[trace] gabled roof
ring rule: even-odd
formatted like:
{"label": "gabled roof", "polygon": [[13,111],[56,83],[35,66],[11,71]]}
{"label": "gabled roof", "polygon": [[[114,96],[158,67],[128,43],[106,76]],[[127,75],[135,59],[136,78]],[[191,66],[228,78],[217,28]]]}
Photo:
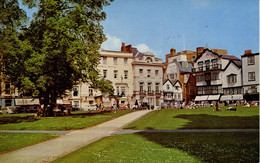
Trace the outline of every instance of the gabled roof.
{"label": "gabled roof", "polygon": [[168,80],[170,82],[172,86],[174,85],[170,79],[166,79],[163,83],[163,86]]}
{"label": "gabled roof", "polygon": [[198,62],[196,61],[207,51],[211,52],[212,54],[216,55],[220,58],[231,60],[240,60],[240,59],[232,55],[222,54],[217,53],[209,49],[204,49],[202,53],[200,53],[202,54],[198,56],[194,61],[194,62]]}
{"label": "gabled roof", "polygon": [[192,64],[187,62],[188,67],[187,65],[187,67],[183,67],[180,62],[175,62],[179,69],[181,73],[188,72],[192,72]]}
{"label": "gabled roof", "polygon": [[177,84],[175,83],[179,83],[182,88],[182,85],[180,81],[178,79],[174,84],[173,86]]}
{"label": "gabled roof", "polygon": [[242,62],[240,61],[238,61],[230,60],[226,67],[224,68],[224,72],[228,67],[231,63],[232,63],[239,68],[243,67],[242,66]]}

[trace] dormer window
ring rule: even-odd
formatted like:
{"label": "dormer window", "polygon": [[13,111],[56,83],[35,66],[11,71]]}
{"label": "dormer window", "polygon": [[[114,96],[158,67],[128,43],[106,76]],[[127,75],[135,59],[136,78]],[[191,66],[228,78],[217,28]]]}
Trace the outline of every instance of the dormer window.
{"label": "dormer window", "polygon": [[236,76],[238,75],[234,74],[231,74],[227,76],[228,83],[236,83],[237,81]]}
{"label": "dormer window", "polygon": [[152,58],[148,57],[146,59],[146,63],[151,63],[152,62]]}

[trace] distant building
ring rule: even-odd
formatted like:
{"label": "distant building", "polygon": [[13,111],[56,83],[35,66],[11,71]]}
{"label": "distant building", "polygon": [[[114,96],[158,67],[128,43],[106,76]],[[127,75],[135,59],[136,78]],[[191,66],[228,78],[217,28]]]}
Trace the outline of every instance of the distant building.
{"label": "distant building", "polygon": [[[191,51],[185,51],[176,53],[175,49],[172,48],[170,52],[172,53],[166,55],[166,62],[163,66],[164,70],[164,84],[166,80],[170,80],[173,84],[174,83],[178,80],[181,84],[182,88],[181,87],[182,93],[182,97],[181,99],[187,103],[190,101],[194,100],[195,96],[195,94],[190,94],[194,92],[188,89],[189,94],[187,94],[187,88],[190,89],[194,89],[196,87],[196,83],[194,80],[190,80],[190,82],[188,83],[190,77],[192,73],[192,67],[197,55],[197,52]],[[189,86],[187,87],[187,84],[189,84]],[[172,97],[175,98],[175,97],[176,96]],[[175,101],[175,100],[176,99],[172,100]]]}
{"label": "distant building", "polygon": [[133,99],[140,104],[147,105],[151,108],[152,107],[159,108],[161,104],[163,95],[162,87],[163,77],[162,60],[158,58],[156,58],[154,54],[150,52],[147,52],[143,53],[139,52],[134,49],[135,50],[134,55],[134,60],[132,64],[133,68],[134,76],[134,90]]}
{"label": "distant building", "polygon": [[99,52],[101,56],[100,63],[97,67],[100,73],[100,76],[107,80],[111,81],[114,88],[114,96],[103,95],[99,90],[93,88],[90,84],[86,83],[79,83],[78,85],[74,86],[73,90],[69,99],[74,107],[78,107],[87,110],[89,106],[95,104],[99,105],[102,103],[106,107],[110,107],[114,105],[121,106],[126,106],[129,108],[131,108],[133,104],[132,98],[133,94],[133,71],[132,66],[133,58],[133,54],[129,52],[114,51],[110,51],[101,49]]}
{"label": "distant building", "polygon": [[251,50],[246,50],[244,55],[241,56],[242,60],[242,64],[243,82],[244,96],[245,100],[250,101],[259,101],[259,53],[252,53]]}
{"label": "distant building", "polygon": [[[202,48],[197,48],[198,53],[200,53],[196,59],[194,65],[193,72],[196,76],[197,95],[195,101],[199,102],[203,101],[214,102],[218,101],[229,102],[235,101],[243,99],[242,94],[242,83],[241,64],[241,60],[234,56],[226,54],[227,52],[226,50],[218,49],[205,49],[201,52]],[[226,53],[221,55],[221,52]]]}
{"label": "distant building", "polygon": [[183,101],[183,97],[182,95],[183,91],[182,89],[182,85],[179,80],[176,80],[174,83],[170,80],[168,79],[164,81],[163,86],[164,101],[167,105],[168,108],[173,108],[176,101],[177,102],[181,102]]}

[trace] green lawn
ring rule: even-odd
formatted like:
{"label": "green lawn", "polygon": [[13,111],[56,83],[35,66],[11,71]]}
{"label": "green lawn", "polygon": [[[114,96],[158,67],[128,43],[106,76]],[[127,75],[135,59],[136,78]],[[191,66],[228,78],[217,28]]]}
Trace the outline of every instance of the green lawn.
{"label": "green lawn", "polygon": [[54,134],[42,134],[38,133],[34,134],[22,133],[0,133],[0,153],[10,151],[24,147],[44,141],[58,137],[58,135]]}
{"label": "green lawn", "polygon": [[80,129],[90,127],[95,125],[112,119],[119,116],[132,112],[134,110],[123,110],[121,111],[117,111],[116,113],[112,112],[108,112],[101,114],[90,114],[82,112],[75,112],[74,115],[66,117],[45,117],[37,118],[32,114],[21,114],[5,115],[1,115],[0,118],[0,130],[67,130]]}
{"label": "green lawn", "polygon": [[82,148],[53,162],[67,162],[71,163],[82,162],[104,162],[108,163],[121,162],[165,162],[235,162],[258,162],[259,144],[259,136],[258,132],[250,132],[246,133],[242,132],[230,133],[215,133],[209,132],[211,133],[141,133],[125,135],[120,135],[107,137]]}
{"label": "green lawn", "polygon": [[186,109],[171,109],[157,110],[152,112],[138,120],[124,127],[124,129],[143,130],[164,130],[187,129],[259,129],[259,107],[243,108],[245,107],[237,107],[237,111],[228,111],[224,108],[222,108],[222,111],[216,112],[214,107],[210,108]]}

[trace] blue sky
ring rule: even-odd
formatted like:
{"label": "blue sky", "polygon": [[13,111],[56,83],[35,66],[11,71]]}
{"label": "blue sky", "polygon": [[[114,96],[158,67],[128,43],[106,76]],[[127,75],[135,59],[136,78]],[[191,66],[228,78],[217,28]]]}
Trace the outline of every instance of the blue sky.
{"label": "blue sky", "polygon": [[[259,0],[116,0],[109,6],[104,8],[107,15],[107,19],[101,23],[104,28],[104,32],[108,39],[102,44],[102,48],[109,50],[120,50],[122,41],[138,48],[139,51],[151,51],[158,57],[164,60],[165,54],[169,54],[170,48],[175,48],[177,52],[185,50],[189,50],[196,51],[196,47],[205,47],[207,43],[209,48],[216,49],[227,49],[228,54],[234,55],[240,58],[246,49],[250,49],[254,52],[259,52]],[[32,11],[26,10],[30,17]]]}
{"label": "blue sky", "polygon": [[155,53],[157,57],[164,59],[166,54],[168,54],[171,48],[176,48],[177,52],[185,50],[189,50],[196,51],[196,47],[205,47],[208,43],[208,47],[214,49],[227,49],[228,54],[234,55],[238,57],[243,54],[245,50],[250,49],[254,52],[259,52],[259,0],[115,0],[111,5],[105,8],[107,15],[107,19],[102,24],[104,27],[104,32],[109,39],[101,46],[109,50],[120,50],[121,42],[135,46],[141,51],[151,51]]}

